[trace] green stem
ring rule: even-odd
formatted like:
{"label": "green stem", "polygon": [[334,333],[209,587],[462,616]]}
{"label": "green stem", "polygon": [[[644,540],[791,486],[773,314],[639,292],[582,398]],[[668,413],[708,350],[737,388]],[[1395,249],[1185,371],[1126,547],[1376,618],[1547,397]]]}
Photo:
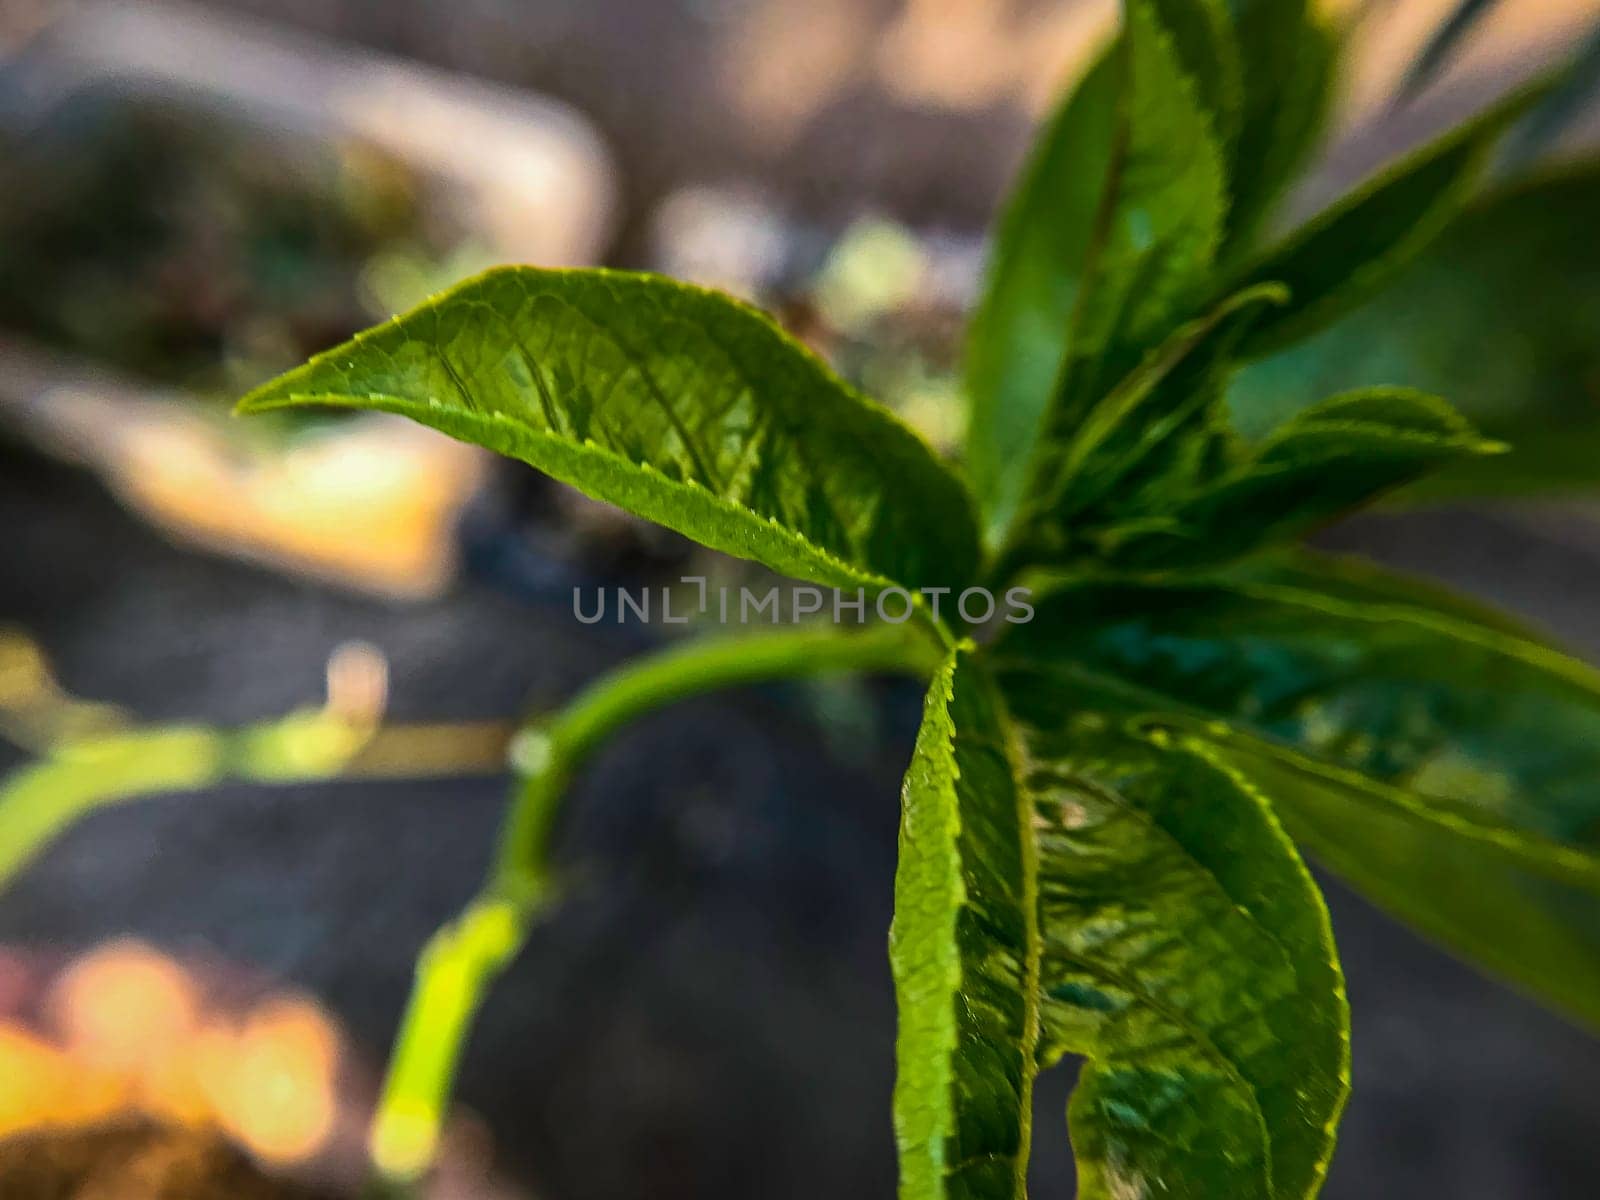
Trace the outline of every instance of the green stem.
{"label": "green stem", "polygon": [[305,710],[268,722],[232,729],[185,725],[139,728],[65,741],[48,748],[47,756],[14,772],[0,784],[0,891],[70,825],[93,811],[144,796],[202,790],[230,781],[282,784],[357,777],[380,778],[455,775],[502,770],[502,758],[474,745],[475,758],[451,750],[450,743],[482,733],[477,726],[406,726],[377,731],[351,723],[325,710]]}
{"label": "green stem", "polygon": [[61,748],[46,760],[19,769],[0,785],[0,890],[4,887],[65,829],[87,812],[125,799],[168,791],[194,790],[213,785],[222,778],[224,756],[216,732],[195,727],[174,727],[141,733],[111,736]]}
{"label": "green stem", "polygon": [[569,783],[578,769],[618,730],[640,716],[687,697],[742,684],[840,671],[886,671],[930,678],[946,651],[940,640],[918,623],[845,634],[832,627],[700,638],[625,665],[589,686],[553,717],[530,726],[514,740],[510,757],[522,777],[502,831],[495,862],[481,891],[460,916],[436,933],[419,957],[413,990],[392,1055],[371,1131],[369,1147],[378,1176],[370,1191],[375,1196],[409,1196],[432,1164],[461,1053],[472,1020],[488,987],[513,958],[556,890],[547,865],[547,843]]}
{"label": "green stem", "polygon": [[414,986],[402,1022],[369,1135],[369,1148],[378,1177],[368,1191],[375,1196],[407,1196],[433,1162],[445,1110],[467,1035],[487,987],[514,958],[549,892],[544,888],[519,889],[515,894],[498,894],[493,883],[453,921],[436,932],[418,958]]}
{"label": "green stem", "polygon": [[947,649],[921,625],[875,625],[864,632],[845,634],[830,626],[771,633],[710,636],[691,640],[629,663],[589,686],[550,719],[532,724],[512,741],[511,760],[523,777],[521,794],[501,845],[502,869],[513,873],[527,863],[543,861],[549,821],[558,805],[548,792],[563,793],[574,771],[617,731],[640,716],[690,696],[761,681],[834,672],[900,672],[931,679]]}

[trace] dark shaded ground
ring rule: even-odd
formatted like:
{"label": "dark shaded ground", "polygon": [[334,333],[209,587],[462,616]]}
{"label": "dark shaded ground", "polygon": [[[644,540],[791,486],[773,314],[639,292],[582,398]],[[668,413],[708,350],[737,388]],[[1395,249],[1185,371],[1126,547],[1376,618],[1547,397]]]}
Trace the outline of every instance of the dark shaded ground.
{"label": "dark shaded ground", "polygon": [[331,1200],[300,1187],[266,1178],[237,1151],[215,1135],[134,1124],[77,1131],[24,1135],[0,1145],[0,1192],[9,1200]]}
{"label": "dark shaded ground", "polygon": [[[777,689],[704,701],[651,719],[616,744],[577,789],[561,847],[580,884],[493,996],[466,1063],[463,1094],[495,1127],[507,1162],[551,1199],[887,1197],[894,1193],[889,1119],[893,1014],[885,950],[894,856],[897,782],[917,715],[917,698],[903,687],[878,688],[893,736],[866,764],[837,762],[794,691]],[[563,603],[531,603],[479,582],[436,604],[403,608],[348,597],[173,548],[125,516],[81,474],[0,449],[0,615],[39,634],[74,691],[127,705],[147,717],[235,721],[278,713],[318,695],[324,654],[342,638],[368,638],[390,655],[398,716],[503,716],[532,696],[559,697],[633,648],[634,637],[575,624]],[[144,801],[87,820],[0,899],[0,941],[88,943],[123,932],[260,965],[323,996],[377,1056],[397,1020],[415,947],[471,891],[488,852],[503,789],[486,783],[229,789],[205,796]],[[1600,1192],[1593,1091],[1600,1078],[1600,1044],[1425,946],[1336,888],[1331,898],[1354,1003],[1357,1089],[1326,1195],[1335,1199],[1584,1200]],[[1430,565],[1524,609],[1600,651],[1600,565],[1493,519],[1459,516],[1370,521],[1331,540]],[[1041,1087],[1036,1195],[1071,1195],[1069,1159],[1060,1125],[1068,1081],[1055,1077]]]}

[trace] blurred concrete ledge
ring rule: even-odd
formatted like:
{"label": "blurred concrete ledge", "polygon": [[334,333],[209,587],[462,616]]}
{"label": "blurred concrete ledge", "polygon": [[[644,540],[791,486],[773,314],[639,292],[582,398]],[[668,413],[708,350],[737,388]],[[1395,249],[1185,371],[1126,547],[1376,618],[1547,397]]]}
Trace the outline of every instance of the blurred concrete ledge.
{"label": "blurred concrete ledge", "polygon": [[252,437],[231,425],[226,412],[208,409],[180,392],[145,387],[98,366],[66,358],[0,335],[0,437],[10,431],[52,456],[90,469],[125,506],[177,541],[356,590],[412,600],[441,593],[458,566],[455,521],[484,478],[485,454],[400,418],[369,416],[288,437]]}
{"label": "blurred concrete ledge", "polygon": [[426,67],[206,8],[173,3],[111,1],[74,4],[4,63],[14,121],[47,110],[84,87],[106,83],[318,140],[368,142],[443,184],[444,201],[466,225],[483,234],[501,259],[553,266],[592,263],[602,254],[615,216],[617,186],[612,158],[591,123],[569,106],[532,93]]}

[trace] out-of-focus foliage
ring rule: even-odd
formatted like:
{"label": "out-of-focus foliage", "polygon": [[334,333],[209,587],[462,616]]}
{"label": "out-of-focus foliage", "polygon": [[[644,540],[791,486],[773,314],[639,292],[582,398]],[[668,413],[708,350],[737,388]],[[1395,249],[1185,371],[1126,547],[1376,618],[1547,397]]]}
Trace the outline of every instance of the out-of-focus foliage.
{"label": "out-of-focus foliage", "polygon": [[1239,426],[1250,431],[1268,427],[1330,390],[1385,381],[1447,396],[1487,433],[1510,443],[1507,456],[1462,462],[1406,492],[1407,499],[1481,493],[1521,494],[1589,488],[1600,482],[1600,239],[1595,236],[1595,214],[1600,211],[1600,167],[1582,165],[1501,188],[1485,197],[1454,221],[1446,233],[1375,298],[1315,338],[1251,365],[1235,381],[1229,401]]}
{"label": "out-of-focus foliage", "polygon": [[1240,357],[1252,358],[1302,340],[1359,305],[1383,286],[1460,211],[1484,175],[1484,170],[1504,134],[1550,90],[1548,84],[1539,81],[1411,155],[1326,210],[1248,265],[1243,282],[1277,282],[1289,288],[1289,302],[1266,314],[1244,339]]}
{"label": "out-of-focus foliage", "polygon": [[[1212,131],[1216,117],[1204,104],[1224,89],[1201,90],[1186,77],[1171,34],[1148,3],[1129,4],[1126,32],[1063,107],[1008,211],[984,301],[974,319],[966,377],[973,412],[968,459],[985,513],[985,533],[995,544],[1005,540],[1030,489],[1029,473],[1041,431],[1048,445],[1058,425],[1080,414],[1193,304],[1220,243],[1227,206],[1223,150]],[[1208,39],[1217,30],[1208,5],[1177,5],[1195,11],[1191,31]],[[1193,54],[1205,62],[1215,57],[1203,44]]]}

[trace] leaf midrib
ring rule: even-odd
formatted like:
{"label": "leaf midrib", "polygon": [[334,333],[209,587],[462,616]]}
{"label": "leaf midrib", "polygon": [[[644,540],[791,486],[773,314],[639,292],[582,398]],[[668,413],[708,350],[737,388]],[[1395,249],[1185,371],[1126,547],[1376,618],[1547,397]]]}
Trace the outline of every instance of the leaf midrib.
{"label": "leaf midrib", "polygon": [[[1280,934],[1266,925],[1226,887],[1216,873],[1195,857],[1192,851],[1157,821],[1152,814],[1130,801],[1117,789],[1069,771],[1068,776],[1073,784],[1130,816],[1152,836],[1175,851],[1227,907],[1234,910],[1264,937],[1281,959],[1281,965],[1298,981],[1298,975],[1288,945]],[[1141,742],[1149,744],[1141,734],[1135,733]]]}
{"label": "leaf midrib", "polygon": [[[1022,1051],[1024,1065],[1036,1069],[1038,1050],[1043,1034],[1042,975],[1044,940],[1039,919],[1040,861],[1032,824],[1032,799],[1024,777],[1028,757],[1020,731],[1012,716],[1004,694],[986,664],[969,657],[970,669],[982,672],[982,682],[994,707],[1001,734],[999,739],[979,738],[980,742],[996,742],[1012,779],[1023,873],[1020,900],[1025,931],[1024,1002],[1026,1012]],[[1021,1115],[1022,1142],[1014,1164],[1014,1195],[1025,1200],[1027,1193],[1027,1171],[1031,1159],[1033,1075],[1029,1076],[1024,1107]]]}
{"label": "leaf midrib", "polygon": [[[919,613],[925,613],[926,603],[914,584],[895,581],[842,558],[805,537],[803,533],[694,482],[673,479],[647,463],[639,463],[588,439],[580,441],[557,432],[535,429],[501,412],[479,411],[458,406],[422,402],[385,393],[289,393],[260,405],[256,412],[310,403],[343,408],[373,408],[420,420],[415,414],[446,411],[469,423],[504,426],[518,438],[547,442],[563,451],[582,455],[629,473],[645,476],[655,485],[702,498],[730,515],[754,524],[852,582],[877,591],[896,589],[908,591]],[[941,638],[949,639],[940,621]]]}

